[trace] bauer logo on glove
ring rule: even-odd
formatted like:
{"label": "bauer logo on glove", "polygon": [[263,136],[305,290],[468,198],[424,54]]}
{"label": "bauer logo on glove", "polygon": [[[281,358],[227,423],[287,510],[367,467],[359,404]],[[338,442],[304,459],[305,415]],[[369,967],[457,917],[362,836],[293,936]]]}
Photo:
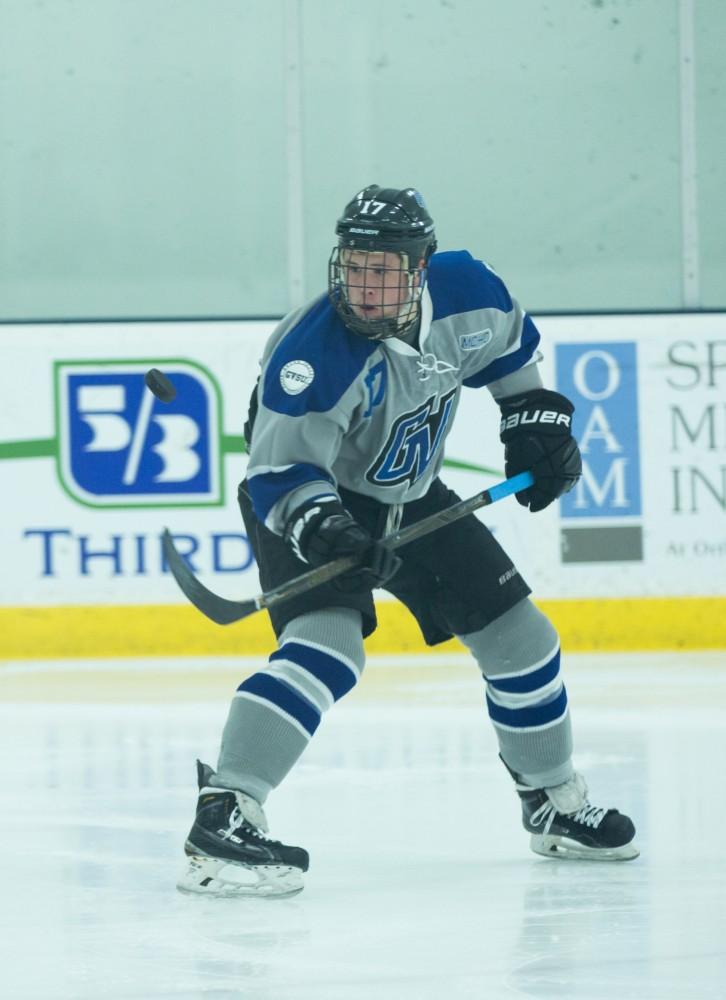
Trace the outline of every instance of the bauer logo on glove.
{"label": "bauer logo on glove", "polygon": [[517,501],[534,512],[542,510],[559,497],[573,488],[582,474],[582,463],[578,445],[571,432],[571,422],[574,406],[567,398],[556,392],[541,388],[499,401],[501,409],[500,439],[505,446],[505,467],[507,478],[530,469],[535,481],[533,486],[516,494]]}
{"label": "bauer logo on glove", "polygon": [[571,417],[568,413],[560,412],[553,410],[535,410],[532,412],[525,410],[521,412],[516,412],[505,418],[503,418],[500,424],[500,434],[505,431],[519,426],[529,425],[538,423],[545,424],[562,424],[569,429],[571,424]]}

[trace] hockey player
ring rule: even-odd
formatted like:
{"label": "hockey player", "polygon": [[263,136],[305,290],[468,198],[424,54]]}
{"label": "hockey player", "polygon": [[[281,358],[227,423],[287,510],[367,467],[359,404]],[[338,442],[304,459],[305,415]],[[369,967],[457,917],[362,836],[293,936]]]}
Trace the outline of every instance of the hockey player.
{"label": "hockey player", "polygon": [[532,469],[535,484],[516,496],[532,512],[540,511],[573,486],[582,472],[579,450],[571,432],[572,403],[543,385],[537,368],[539,332],[490,267],[463,251],[436,253],[434,224],[418,191],[370,186],[355,195],[335,227],[338,239],[329,261],[328,291],[280,322],[266,346],[245,432],[250,452],[247,477],[238,490],[241,510],[265,591],[341,555],[356,555],[357,568],[269,611],[279,644],[265,668],[241,683],[228,713],[217,770],[198,763],[199,794],[196,817],[185,846],[188,862],[178,888],[208,894],[286,895],[301,890],[308,852],[268,838],[263,803],[301,756],[326,710],[354,686],[364,667],[363,639],[377,627],[372,588],[383,586],[412,611],[429,646],[457,636],[472,653],[486,681],[488,711],[497,734],[501,759],[513,778],[533,851],[551,857],[623,860],[637,856],[632,821],[616,810],[591,806],[583,777],[573,769],[571,727],[556,630],[529,599],[530,589],[487,528],[472,514],[392,553],[379,538],[453,504],[458,498],[439,478],[445,446],[463,386],[487,388],[499,405],[507,476]]}

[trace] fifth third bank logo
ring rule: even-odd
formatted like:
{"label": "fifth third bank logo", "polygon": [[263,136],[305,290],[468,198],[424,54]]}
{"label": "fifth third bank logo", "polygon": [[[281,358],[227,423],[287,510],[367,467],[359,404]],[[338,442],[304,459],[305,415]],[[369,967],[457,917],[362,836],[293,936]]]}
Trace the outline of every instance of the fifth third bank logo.
{"label": "fifth third bank logo", "polygon": [[56,407],[58,422],[60,477],[65,488],[75,499],[92,506],[153,506],[208,505],[222,503],[220,450],[219,391],[210,374],[192,362],[169,361],[163,368],[177,389],[175,400],[167,404],[155,398],[145,386],[143,375],[153,362],[119,360],[108,362],[57,362],[55,368]]}

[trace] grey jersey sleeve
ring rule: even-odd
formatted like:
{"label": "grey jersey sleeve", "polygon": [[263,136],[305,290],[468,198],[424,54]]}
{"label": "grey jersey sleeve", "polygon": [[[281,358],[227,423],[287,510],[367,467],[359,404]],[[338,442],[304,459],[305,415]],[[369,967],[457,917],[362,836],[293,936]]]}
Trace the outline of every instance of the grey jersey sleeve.
{"label": "grey jersey sleeve", "polygon": [[373,348],[358,338],[352,340],[339,328],[326,296],[321,296],[302,311],[294,314],[276,329],[265,350],[257,393],[257,407],[251,441],[247,478],[249,494],[258,518],[273,532],[282,533],[291,513],[305,501],[323,496],[337,498],[337,481],[333,470],[355,410],[362,398],[361,376]]}
{"label": "grey jersey sleeve", "polygon": [[282,532],[292,512],[304,502],[320,496],[337,497],[337,484],[331,472],[348,422],[345,413],[337,408],[324,414],[308,413],[300,418],[273,412],[260,403],[255,424],[247,474],[248,481],[256,484],[258,490],[269,490],[271,503],[268,509],[264,509],[264,498],[259,501],[263,507],[257,507],[258,516],[262,515],[265,525],[278,534]]}
{"label": "grey jersey sleeve", "polygon": [[524,392],[543,387],[543,382],[537,362],[541,357],[538,351],[535,356],[529,364],[489,383],[487,388],[496,401]]}

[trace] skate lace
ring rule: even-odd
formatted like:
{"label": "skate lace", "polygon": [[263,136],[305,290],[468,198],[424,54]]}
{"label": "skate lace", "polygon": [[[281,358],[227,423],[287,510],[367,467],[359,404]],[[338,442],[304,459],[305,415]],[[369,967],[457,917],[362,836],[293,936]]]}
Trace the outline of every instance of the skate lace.
{"label": "skate lace", "polygon": [[[262,844],[276,844],[280,842],[271,838],[258,826],[246,817],[237,804],[229,815],[228,826],[226,830],[219,829],[218,834],[224,840],[229,840],[233,837],[237,837],[237,830],[244,826],[245,837],[251,840],[255,840]],[[264,821],[264,813],[261,814]]]}
{"label": "skate lace", "polygon": [[574,814],[572,818],[577,822],[590,827],[595,828],[599,827],[608,810],[591,805],[588,801],[584,806]]}
{"label": "skate lace", "polygon": [[224,836],[228,838],[234,835],[241,827],[245,827],[245,835],[264,843],[269,843],[273,842],[271,838],[264,833],[261,829],[253,824],[243,815],[238,806],[235,806],[229,817],[229,827]]}
{"label": "skate lace", "polygon": [[[598,828],[608,810],[594,806],[586,801],[584,805],[574,813],[566,814],[568,818],[580,824],[594,829]],[[536,810],[530,815],[530,822],[534,827],[544,823],[543,830],[544,835],[548,833],[555,818],[558,814],[557,809],[548,799]]]}

